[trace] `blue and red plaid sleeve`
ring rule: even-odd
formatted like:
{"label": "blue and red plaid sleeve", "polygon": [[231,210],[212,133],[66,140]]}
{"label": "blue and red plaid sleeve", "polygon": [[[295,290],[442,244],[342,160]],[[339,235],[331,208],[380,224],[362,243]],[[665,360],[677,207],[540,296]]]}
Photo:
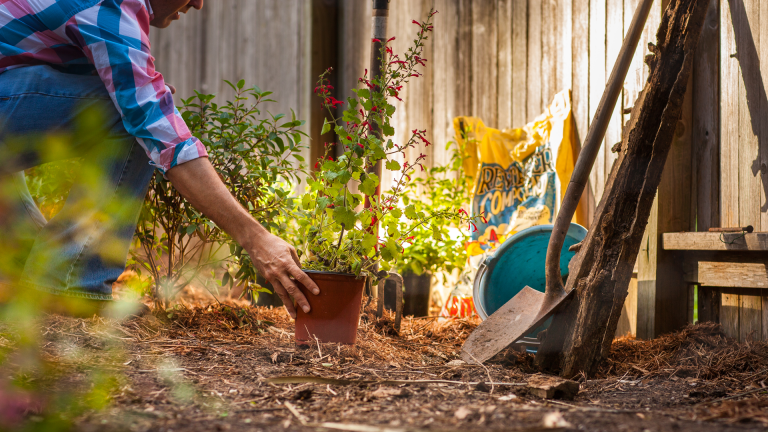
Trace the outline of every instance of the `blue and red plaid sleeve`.
{"label": "blue and red plaid sleeve", "polygon": [[155,70],[154,59],[150,54],[149,31],[150,15],[143,2],[139,0],[104,0],[94,7],[89,8],[75,15],[68,25],[72,25],[79,36],[78,41],[85,54],[95,67],[123,118],[124,126],[146,150],[153,164],[164,173],[175,166],[194,159],[207,156],[206,150],[200,141],[192,136],[174,104],[172,96],[161,74]]}
{"label": "blue and red plaid sleeve", "polygon": [[200,141],[193,137],[175,106],[170,92],[161,74],[155,70],[149,39],[150,14],[146,0],[0,0],[0,72],[7,69],[35,64],[60,64],[69,66],[90,63],[96,68],[122,118],[126,130],[137,139],[149,156],[152,164],[164,173],[175,166],[194,159],[207,156],[206,150]]}

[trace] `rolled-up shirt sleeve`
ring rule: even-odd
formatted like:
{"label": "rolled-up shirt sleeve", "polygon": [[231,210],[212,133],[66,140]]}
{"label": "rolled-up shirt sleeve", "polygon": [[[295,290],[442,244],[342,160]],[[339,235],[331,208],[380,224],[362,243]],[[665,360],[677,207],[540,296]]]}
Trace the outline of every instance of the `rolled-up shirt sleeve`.
{"label": "rolled-up shirt sleeve", "polygon": [[122,118],[127,132],[134,136],[147,153],[153,165],[164,173],[177,165],[208,155],[206,149],[200,141],[192,135],[174,104],[173,98],[160,73],[155,70],[149,39],[149,13],[141,0],[104,0],[97,5],[76,14],[70,22],[73,39],[78,41],[85,54],[96,68]]}

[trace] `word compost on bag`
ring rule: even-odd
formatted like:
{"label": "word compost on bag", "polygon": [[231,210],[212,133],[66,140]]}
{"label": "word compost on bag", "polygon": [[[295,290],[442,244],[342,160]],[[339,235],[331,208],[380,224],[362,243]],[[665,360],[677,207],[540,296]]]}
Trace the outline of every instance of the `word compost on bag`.
{"label": "word compost on bag", "polygon": [[[480,119],[469,117],[459,117],[454,120],[457,141],[467,153],[465,170],[473,179],[472,215],[484,215],[483,221],[477,224],[467,248],[470,256],[482,255],[491,252],[508,237],[522,230],[533,226],[552,223],[565,191],[561,185],[567,185],[570,180],[574,166],[575,144],[570,91],[558,93],[547,111],[530,123],[521,128],[503,130],[486,127]],[[584,213],[580,208],[574,221],[583,225]]]}

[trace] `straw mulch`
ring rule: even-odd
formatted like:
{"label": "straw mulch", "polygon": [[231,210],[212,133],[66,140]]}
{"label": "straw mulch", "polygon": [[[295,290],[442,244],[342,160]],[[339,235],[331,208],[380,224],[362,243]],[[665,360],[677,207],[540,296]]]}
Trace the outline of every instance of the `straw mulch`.
{"label": "straw mulch", "polygon": [[[152,316],[144,317],[121,324],[124,329],[139,341],[173,340],[177,346],[172,347],[176,354],[183,353],[187,350],[198,349],[199,341],[215,341],[218,346],[228,344],[234,347],[269,348],[276,352],[293,347],[293,322],[282,308],[248,307],[241,303],[230,301],[206,306],[191,306],[180,305],[166,312],[155,312]],[[386,310],[382,319],[375,316],[375,304],[370,304],[362,315],[356,346],[328,344],[313,348],[316,355],[333,348],[329,359],[345,361],[354,360],[356,364],[375,363],[387,363],[401,367],[443,364],[457,358],[463,343],[471,332],[480,323],[478,318],[440,320],[432,318],[421,319],[409,317],[403,319],[399,334],[393,328],[394,314]]]}
{"label": "straw mulch", "polygon": [[740,343],[726,337],[720,325],[712,323],[703,323],[689,326],[679,332],[662,336],[654,340],[644,341],[628,338],[620,338],[613,343],[609,359],[601,370],[604,375],[633,376],[644,378],[659,377],[689,377],[706,380],[715,380],[723,378],[735,379],[746,385],[760,382],[768,378],[768,341],[760,341]]}

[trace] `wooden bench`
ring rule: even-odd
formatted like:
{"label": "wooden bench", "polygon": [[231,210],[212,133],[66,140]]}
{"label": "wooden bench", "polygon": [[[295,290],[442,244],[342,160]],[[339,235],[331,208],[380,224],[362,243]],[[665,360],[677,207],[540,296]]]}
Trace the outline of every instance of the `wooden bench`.
{"label": "wooden bench", "polygon": [[726,334],[742,341],[768,339],[768,233],[730,233],[685,232],[681,233],[664,233],[662,247],[666,250],[681,251],[685,282],[698,285],[698,321],[709,321],[721,323]]}

